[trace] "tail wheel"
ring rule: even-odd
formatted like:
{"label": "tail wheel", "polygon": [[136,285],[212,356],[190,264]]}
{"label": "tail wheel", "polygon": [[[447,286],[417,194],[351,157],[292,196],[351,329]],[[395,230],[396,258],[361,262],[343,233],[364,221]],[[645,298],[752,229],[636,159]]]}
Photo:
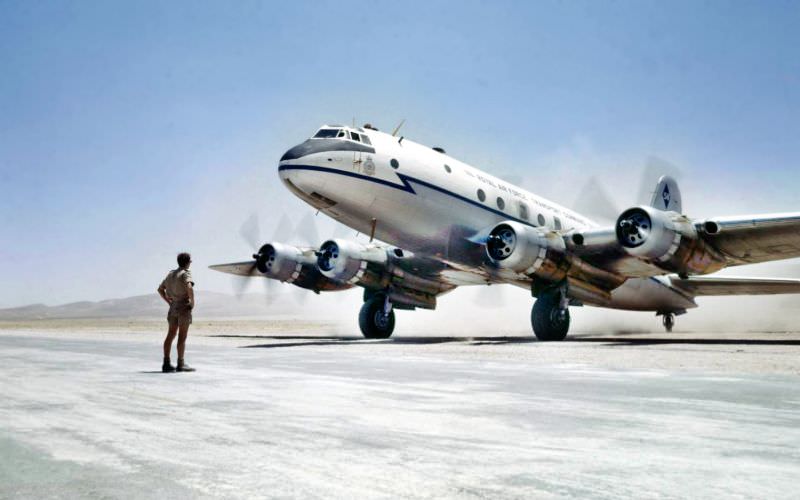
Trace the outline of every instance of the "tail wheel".
{"label": "tail wheel", "polygon": [[388,338],[392,335],[395,325],[395,315],[394,310],[390,310],[387,315],[385,311],[385,297],[378,295],[367,300],[363,305],[359,314],[359,326],[363,336],[370,339],[383,339]]}
{"label": "tail wheel", "polygon": [[564,340],[568,332],[570,324],[570,315],[568,309],[560,309],[559,304],[558,296],[547,294],[539,297],[534,304],[531,313],[531,321],[534,333],[539,341],[559,341]]}
{"label": "tail wheel", "polygon": [[667,332],[672,332],[675,323],[675,319],[674,314],[668,313],[667,313],[663,315],[663,317],[662,322],[664,327]]}

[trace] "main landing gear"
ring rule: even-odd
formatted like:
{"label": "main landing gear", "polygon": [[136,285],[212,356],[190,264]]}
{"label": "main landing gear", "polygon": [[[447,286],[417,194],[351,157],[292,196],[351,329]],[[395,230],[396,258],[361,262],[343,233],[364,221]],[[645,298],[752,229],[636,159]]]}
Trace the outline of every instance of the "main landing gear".
{"label": "main landing gear", "polygon": [[541,293],[533,306],[531,314],[531,322],[534,333],[539,341],[559,341],[564,340],[568,332],[570,324],[570,315],[568,307],[569,303],[564,290],[557,290],[553,292]]}
{"label": "main landing gear", "polygon": [[359,327],[364,337],[370,339],[385,339],[390,337],[395,327],[395,316],[392,304],[386,295],[382,294],[376,294],[366,300],[361,309],[359,315]]}

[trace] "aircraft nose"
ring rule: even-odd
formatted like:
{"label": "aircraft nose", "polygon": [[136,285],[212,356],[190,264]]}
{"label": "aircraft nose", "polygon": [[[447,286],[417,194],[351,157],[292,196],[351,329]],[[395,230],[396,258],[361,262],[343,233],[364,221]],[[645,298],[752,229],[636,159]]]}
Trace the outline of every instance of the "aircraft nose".
{"label": "aircraft nose", "polygon": [[281,162],[300,158],[312,152],[311,144],[309,140],[304,142],[291,148],[287,151],[283,155],[280,160]]}

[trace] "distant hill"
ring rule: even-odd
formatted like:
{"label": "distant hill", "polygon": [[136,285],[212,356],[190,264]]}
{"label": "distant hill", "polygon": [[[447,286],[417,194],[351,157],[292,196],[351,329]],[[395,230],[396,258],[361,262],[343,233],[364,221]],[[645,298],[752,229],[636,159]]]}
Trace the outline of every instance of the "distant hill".
{"label": "distant hill", "polygon": [[[11,308],[0,309],[0,320],[66,319],[71,318],[164,318],[168,307],[156,293],[116,299],[110,299],[96,302],[84,301],[52,306],[37,304]],[[264,294],[246,294],[240,297],[209,291],[198,291],[198,301],[197,312],[206,317],[253,317],[291,314],[300,308],[289,296],[279,296],[269,303]]]}

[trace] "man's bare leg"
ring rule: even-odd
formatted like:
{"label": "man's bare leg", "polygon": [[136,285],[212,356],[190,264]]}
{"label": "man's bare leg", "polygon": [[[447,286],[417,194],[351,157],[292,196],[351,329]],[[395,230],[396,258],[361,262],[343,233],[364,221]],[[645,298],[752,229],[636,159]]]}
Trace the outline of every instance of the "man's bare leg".
{"label": "man's bare leg", "polygon": [[181,325],[178,330],[178,341],[177,345],[178,359],[183,361],[185,350],[185,343],[188,335],[189,325]]}
{"label": "man's bare leg", "polygon": [[164,341],[163,348],[163,353],[165,360],[169,360],[171,352],[172,343],[176,336],[178,332],[178,328],[177,324],[173,325],[169,325],[168,329],[167,336]]}
{"label": "man's bare leg", "polygon": [[163,356],[164,358],[162,367],[162,371],[170,371],[174,370],[171,365],[170,360],[170,356],[172,343],[176,336],[178,332],[178,325],[169,324],[167,335],[164,341],[163,348]]}
{"label": "man's bare leg", "polygon": [[186,340],[188,335],[189,325],[181,325],[179,328],[177,348],[178,354],[178,360],[177,371],[194,371],[194,369],[185,364],[184,360],[185,346]]}

